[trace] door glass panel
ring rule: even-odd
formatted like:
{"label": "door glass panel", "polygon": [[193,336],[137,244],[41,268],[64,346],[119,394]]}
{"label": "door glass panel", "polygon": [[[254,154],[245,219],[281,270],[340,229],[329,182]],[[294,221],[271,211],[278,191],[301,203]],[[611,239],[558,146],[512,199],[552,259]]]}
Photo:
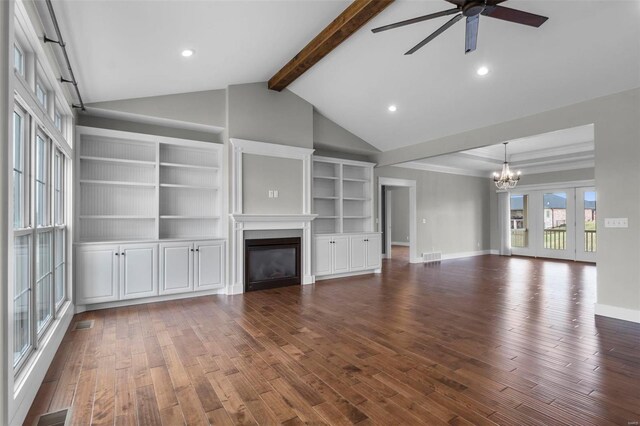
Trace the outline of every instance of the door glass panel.
{"label": "door glass panel", "polygon": [[528,245],[528,195],[512,195],[510,201],[510,218],[511,240],[511,247],[518,248],[526,248]]}
{"label": "door glass panel", "polygon": [[544,249],[557,250],[565,250],[567,237],[567,193],[563,192],[545,193],[543,197],[543,223],[544,227],[543,244]]}
{"label": "door glass panel", "polygon": [[584,203],[584,239],[585,243],[584,250],[586,252],[596,252],[596,191],[585,191],[583,203]]}

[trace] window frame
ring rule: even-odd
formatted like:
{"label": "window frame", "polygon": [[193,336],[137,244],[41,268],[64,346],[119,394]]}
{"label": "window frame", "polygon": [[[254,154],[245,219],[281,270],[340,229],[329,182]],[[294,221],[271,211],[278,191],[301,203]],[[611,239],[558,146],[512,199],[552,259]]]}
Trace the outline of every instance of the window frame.
{"label": "window frame", "polygon": [[[43,82],[41,75],[37,75],[35,81],[35,88],[34,92],[35,92],[36,98],[38,105],[44,110],[42,111],[48,112],[49,108],[48,107],[49,95],[47,86]],[[40,99],[39,91],[41,91],[43,95],[43,100]]]}
{"label": "window frame", "polygon": [[[26,65],[25,56],[25,51],[19,43],[15,42],[13,52],[14,53],[13,58],[13,66],[14,70],[17,74],[23,78],[25,77],[25,69]],[[16,65],[16,52],[20,54],[19,69]]]}

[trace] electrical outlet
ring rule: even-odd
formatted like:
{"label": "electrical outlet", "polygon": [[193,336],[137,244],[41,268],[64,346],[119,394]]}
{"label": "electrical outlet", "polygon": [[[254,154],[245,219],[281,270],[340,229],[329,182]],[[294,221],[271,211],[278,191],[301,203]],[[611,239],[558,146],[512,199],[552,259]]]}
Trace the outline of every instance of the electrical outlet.
{"label": "electrical outlet", "polygon": [[605,218],[604,225],[605,223],[605,228],[628,228],[628,218]]}
{"label": "electrical outlet", "polygon": [[274,198],[274,191],[272,190],[268,190],[268,197],[270,198]]}
{"label": "electrical outlet", "polygon": [[426,218],[423,218],[422,221],[423,224],[426,224]]}
{"label": "electrical outlet", "polygon": [[274,198],[278,198],[279,196],[279,191],[277,190],[272,191],[274,192]]}

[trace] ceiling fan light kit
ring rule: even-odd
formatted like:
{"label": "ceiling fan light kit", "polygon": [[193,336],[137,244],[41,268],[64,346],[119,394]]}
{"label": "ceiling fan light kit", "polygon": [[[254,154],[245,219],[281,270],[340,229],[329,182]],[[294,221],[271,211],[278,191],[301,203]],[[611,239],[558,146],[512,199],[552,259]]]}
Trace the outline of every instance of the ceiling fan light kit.
{"label": "ceiling fan light kit", "polygon": [[483,1],[471,0],[445,0],[457,6],[456,8],[417,17],[401,21],[372,29],[373,34],[449,15],[456,15],[415,46],[404,54],[411,55],[431,41],[461,19],[466,17],[465,44],[465,54],[476,50],[478,34],[480,15],[538,28],[549,18],[542,16],[498,5],[507,0],[487,0]]}

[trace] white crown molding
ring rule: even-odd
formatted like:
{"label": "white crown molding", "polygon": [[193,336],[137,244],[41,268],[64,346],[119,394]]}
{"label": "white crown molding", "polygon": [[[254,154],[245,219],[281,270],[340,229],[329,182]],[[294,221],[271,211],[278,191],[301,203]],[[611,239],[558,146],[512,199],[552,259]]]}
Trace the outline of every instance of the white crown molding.
{"label": "white crown molding", "polygon": [[561,171],[582,169],[591,168],[595,168],[595,159],[590,160],[576,161],[565,163],[542,165],[521,168],[520,170],[524,175],[539,174],[544,173]]}
{"label": "white crown molding", "polygon": [[246,154],[252,154],[282,158],[298,159],[302,160],[312,155],[314,151],[314,149],[277,144],[248,140],[244,139],[230,138],[229,140],[235,150],[239,150]]}
{"label": "white crown molding", "polygon": [[481,171],[458,168],[423,163],[415,161],[416,162],[411,162],[392,165],[396,167],[442,173],[459,175],[475,177],[481,177],[490,178],[491,172],[483,172]]}
{"label": "white crown molding", "polygon": [[[361,161],[354,160],[340,159],[340,163],[347,165],[364,166],[375,166],[376,163]],[[314,155],[313,157],[313,161],[318,162],[324,162],[334,164],[336,163],[336,159],[331,157],[327,157]]]}

